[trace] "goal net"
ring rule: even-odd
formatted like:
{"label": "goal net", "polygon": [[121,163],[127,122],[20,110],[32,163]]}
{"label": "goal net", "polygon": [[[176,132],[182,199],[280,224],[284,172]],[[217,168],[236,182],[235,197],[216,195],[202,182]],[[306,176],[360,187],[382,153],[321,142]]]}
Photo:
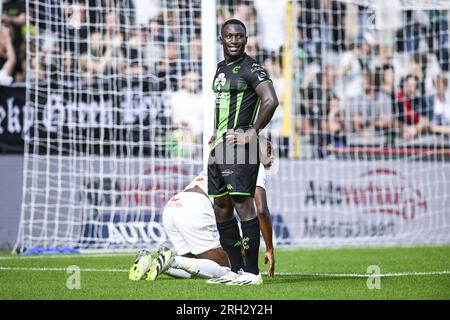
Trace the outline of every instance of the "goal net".
{"label": "goal net", "polygon": [[[222,50],[216,38],[223,22],[230,18],[242,19],[248,30],[247,52],[263,66],[273,81],[280,103],[272,120],[263,132],[275,146],[277,160],[269,175],[267,192],[277,246],[298,247],[304,246],[387,245],[450,243],[450,99],[449,22],[450,1],[366,0],[319,1],[261,0],[141,0],[27,0],[27,102],[30,127],[25,136],[24,186],[20,228],[16,249],[20,252],[30,248],[127,249],[156,246],[167,240],[161,225],[161,212],[166,201],[183,187],[203,167],[202,153],[208,150],[202,120],[211,115],[203,112],[202,95],[208,95],[213,75],[202,80],[202,70],[215,68],[202,54],[202,48],[212,45],[218,54],[215,63],[223,59]],[[216,17],[202,16],[204,3],[215,4]],[[217,30],[201,30],[204,21],[217,21]],[[206,31],[212,38],[201,41]]]}
{"label": "goal net", "polygon": [[265,131],[277,148],[278,166],[271,175],[267,192],[277,245],[294,246],[392,245],[435,243],[448,243],[450,239],[450,166],[448,161],[450,153],[449,24],[450,1],[365,1],[361,0],[321,1],[272,1],[268,0],[240,1],[221,0],[218,10],[218,24],[231,17],[245,20],[248,31],[247,53],[259,60],[273,80],[281,104]]}
{"label": "goal net", "polygon": [[27,0],[27,103],[32,111],[29,129],[25,137],[24,183],[22,213],[16,250],[20,252],[39,248],[118,249],[155,248],[167,239],[161,223],[162,210],[167,200],[182,189],[202,168],[201,38],[200,1],[64,0]]}

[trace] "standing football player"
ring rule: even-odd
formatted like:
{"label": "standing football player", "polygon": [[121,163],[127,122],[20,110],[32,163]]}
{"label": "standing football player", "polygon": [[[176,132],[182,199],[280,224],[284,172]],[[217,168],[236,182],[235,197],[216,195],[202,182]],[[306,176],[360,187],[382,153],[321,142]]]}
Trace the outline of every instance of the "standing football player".
{"label": "standing football player", "polygon": [[[231,263],[231,270],[217,281],[234,285],[262,285],[262,279],[258,266],[258,260],[260,241],[260,223],[255,210],[254,199],[259,167],[258,134],[270,121],[278,105],[278,100],[271,80],[263,68],[252,58],[245,53],[247,38],[246,27],[240,20],[232,19],[226,21],[222,26],[219,40],[223,47],[224,59],[218,64],[212,87],[216,96],[216,104],[214,122],[214,133],[210,141],[211,149],[208,162],[208,195],[214,198],[214,210],[222,248],[226,251]],[[240,235],[238,223],[234,215],[234,208],[238,214],[241,222],[242,240]],[[244,258],[241,252],[243,248]]]}

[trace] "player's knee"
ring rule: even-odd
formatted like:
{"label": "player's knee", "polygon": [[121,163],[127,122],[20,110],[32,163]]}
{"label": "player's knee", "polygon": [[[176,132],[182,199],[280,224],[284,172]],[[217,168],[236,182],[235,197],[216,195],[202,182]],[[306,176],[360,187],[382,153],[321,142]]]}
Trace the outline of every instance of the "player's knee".
{"label": "player's knee", "polygon": [[211,260],[224,267],[230,267],[230,264],[228,256],[225,251],[221,248],[216,248],[203,253],[198,255],[198,258]]}
{"label": "player's knee", "polygon": [[214,212],[215,216],[217,222],[222,222],[227,221],[231,219],[233,215],[233,210],[229,210],[231,209],[227,207],[219,207],[215,206],[214,208]]}
{"label": "player's knee", "polygon": [[246,198],[241,197],[237,197],[233,199],[234,207],[238,213],[242,221],[243,220],[249,220],[255,217],[257,215],[256,214],[253,203],[253,198],[245,197]]}
{"label": "player's knee", "polygon": [[256,217],[257,216],[255,210],[250,206],[239,206],[241,207],[235,206],[237,213],[238,211],[239,216],[242,221],[247,221],[252,219]]}
{"label": "player's knee", "polygon": [[243,202],[236,202],[234,205],[234,206],[238,213],[242,213],[249,210],[250,208],[247,203]]}

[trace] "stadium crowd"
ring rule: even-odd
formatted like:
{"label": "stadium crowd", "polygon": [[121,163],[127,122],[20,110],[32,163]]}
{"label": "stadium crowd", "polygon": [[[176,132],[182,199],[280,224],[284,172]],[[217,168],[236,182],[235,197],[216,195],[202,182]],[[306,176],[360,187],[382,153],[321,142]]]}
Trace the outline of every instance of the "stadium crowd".
{"label": "stadium crowd", "polygon": [[[448,10],[402,10],[395,6],[398,1],[392,0],[387,14],[380,15],[375,9],[357,5],[353,2],[306,0],[292,7],[297,32],[288,40],[286,5],[288,0],[218,0],[217,26],[230,18],[238,18],[246,23],[248,31],[247,53],[263,65],[274,83],[281,104],[268,129],[271,137],[283,142],[283,110],[292,99],[296,133],[303,139],[307,139],[319,156],[326,155],[329,147],[343,147],[354,144],[394,147],[399,140],[408,144],[425,136],[438,136],[445,139],[450,135],[449,42]],[[65,6],[56,0],[48,0],[41,4],[47,6],[46,10],[37,10],[36,3],[30,2],[30,33],[32,37],[28,70],[26,64],[25,30],[25,0],[5,0],[3,6],[0,45],[0,84],[7,85],[25,81],[28,72],[31,81],[52,81],[74,83],[87,83],[122,78],[155,83],[157,90],[171,92],[172,124],[178,138],[196,146],[201,140],[201,126],[197,121],[202,117],[200,100],[202,59],[201,54],[201,13],[200,0],[89,0],[65,1]],[[291,67],[282,64],[287,40],[296,43],[293,47],[294,58]],[[285,97],[285,71],[289,69],[293,70],[293,89],[291,97]],[[222,58],[218,49],[218,60]]]}

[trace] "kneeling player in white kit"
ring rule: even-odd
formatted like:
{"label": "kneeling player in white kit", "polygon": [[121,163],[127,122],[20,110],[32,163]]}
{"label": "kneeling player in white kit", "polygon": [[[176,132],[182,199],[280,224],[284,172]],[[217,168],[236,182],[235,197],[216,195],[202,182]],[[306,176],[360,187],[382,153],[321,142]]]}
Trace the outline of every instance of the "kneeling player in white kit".
{"label": "kneeling player in white kit", "polygon": [[[129,280],[154,280],[162,273],[175,277],[184,278],[198,277],[212,279],[221,278],[230,272],[230,266],[227,254],[221,247],[212,203],[207,195],[207,172],[201,172],[184,190],[171,198],[167,203],[164,209],[162,218],[164,227],[173,245],[177,255],[169,248],[160,248],[157,258],[153,261],[150,253],[146,250],[141,250],[138,254],[137,258],[129,273]],[[260,226],[266,246],[265,263],[269,262],[268,276],[273,276],[275,265],[272,238],[272,226],[265,193],[266,183],[265,167],[270,168],[272,161],[271,150],[267,150],[269,155],[264,162],[265,168],[262,163],[259,168],[255,199],[258,216],[260,220]],[[226,283],[221,281],[217,283]]]}

